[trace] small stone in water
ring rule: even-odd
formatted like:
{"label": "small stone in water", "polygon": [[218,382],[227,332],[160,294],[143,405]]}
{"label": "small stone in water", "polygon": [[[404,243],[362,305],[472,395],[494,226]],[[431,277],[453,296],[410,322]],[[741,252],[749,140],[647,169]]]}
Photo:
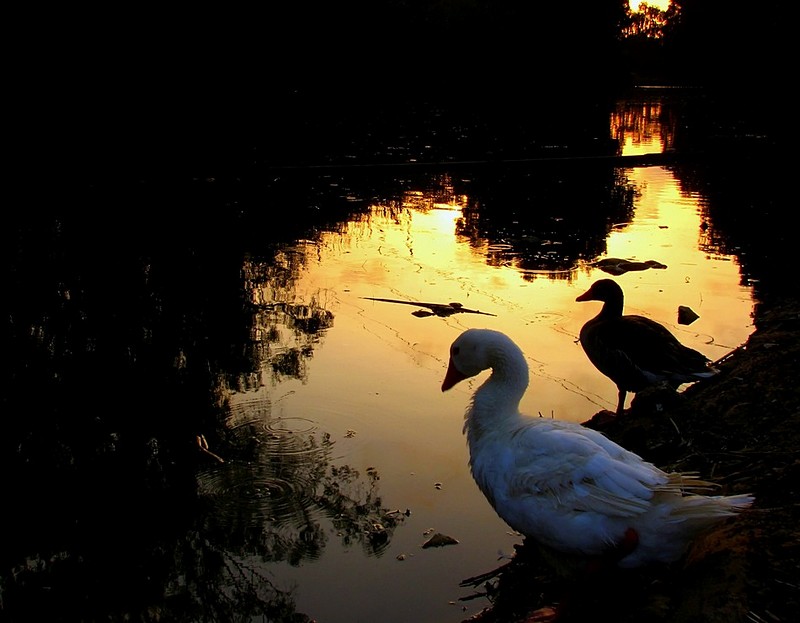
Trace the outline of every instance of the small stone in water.
{"label": "small stone in water", "polygon": [[459,541],[449,536],[440,533],[436,533],[427,541],[422,545],[422,548],[439,547],[452,544],[458,544]]}
{"label": "small stone in water", "polygon": [[686,306],[678,306],[678,323],[682,325],[688,325],[690,324],[699,318],[699,315],[695,313],[692,309]]}

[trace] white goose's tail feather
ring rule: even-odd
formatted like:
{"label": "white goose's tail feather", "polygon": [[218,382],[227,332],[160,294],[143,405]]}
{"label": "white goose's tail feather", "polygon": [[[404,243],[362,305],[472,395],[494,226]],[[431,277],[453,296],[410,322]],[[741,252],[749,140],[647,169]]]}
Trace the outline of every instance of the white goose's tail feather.
{"label": "white goose's tail feather", "polygon": [[747,493],[729,496],[713,496],[683,493],[679,498],[674,490],[658,491],[653,500],[653,513],[661,518],[657,521],[646,521],[635,526],[640,536],[639,546],[628,556],[619,563],[621,567],[630,568],[654,562],[670,563],[679,559],[695,538],[721,521],[739,514],[753,504],[755,498]]}
{"label": "white goose's tail feather", "polygon": [[751,506],[754,501],[754,497],[748,494],[729,496],[700,496],[690,495],[683,497],[680,505],[676,505],[673,515],[687,519],[710,520],[719,519],[735,515]]}
{"label": "white goose's tail feather", "polygon": [[692,472],[675,473],[668,473],[668,481],[657,488],[657,491],[673,495],[679,492],[682,496],[679,504],[674,504],[673,516],[688,519],[717,519],[735,515],[749,507],[754,503],[754,497],[749,494],[741,494],[729,496],[720,496],[704,495],[700,494],[719,487],[716,484],[699,479],[696,473]]}

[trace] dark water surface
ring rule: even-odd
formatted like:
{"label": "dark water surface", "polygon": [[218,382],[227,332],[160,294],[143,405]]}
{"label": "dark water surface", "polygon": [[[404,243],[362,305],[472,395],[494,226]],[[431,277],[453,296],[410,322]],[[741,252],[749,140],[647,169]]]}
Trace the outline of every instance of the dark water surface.
{"label": "dark water surface", "polygon": [[[0,612],[11,620],[98,620],[461,621],[489,604],[458,585],[462,579],[490,570],[521,541],[494,514],[469,478],[460,420],[473,386],[443,395],[439,390],[449,343],[466,326],[491,326],[513,335],[528,355],[533,381],[524,409],[579,422],[614,404],[615,388],[589,365],[575,341],[581,324],[597,310],[573,301],[595,279],[608,276],[599,259],[656,260],[662,267],[614,274],[626,290],[627,307],[665,322],[688,344],[717,359],[742,343],[750,333],[753,305],[792,289],[783,276],[793,241],[780,213],[789,184],[788,164],[775,157],[771,138],[732,128],[718,136],[695,111],[698,95],[649,90],[614,102],[572,107],[584,115],[546,114],[525,124],[516,117],[488,122],[435,110],[410,111],[401,124],[377,116],[373,127],[332,127],[321,149],[297,151],[280,161],[263,144],[190,174],[93,175],[99,166],[44,193],[31,186],[3,227],[3,431],[0,457],[5,478],[0,587]],[[612,158],[655,153],[669,154],[659,165],[635,166]],[[690,305],[701,317],[689,327],[676,323],[677,305]],[[438,549],[421,547],[436,532],[460,541]],[[458,314],[441,312],[451,301],[463,305]]]}

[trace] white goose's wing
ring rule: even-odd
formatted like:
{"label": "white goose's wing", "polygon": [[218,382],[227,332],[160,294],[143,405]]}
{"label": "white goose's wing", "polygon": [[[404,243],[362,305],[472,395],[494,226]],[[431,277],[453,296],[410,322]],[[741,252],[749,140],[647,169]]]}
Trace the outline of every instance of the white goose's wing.
{"label": "white goose's wing", "polygon": [[598,432],[579,425],[549,420],[522,421],[513,433],[509,459],[513,465],[506,473],[507,492],[511,496],[540,496],[566,511],[589,511],[611,516],[633,516],[646,512],[650,507],[654,491],[667,485],[669,478],[664,472],[613,442]]}

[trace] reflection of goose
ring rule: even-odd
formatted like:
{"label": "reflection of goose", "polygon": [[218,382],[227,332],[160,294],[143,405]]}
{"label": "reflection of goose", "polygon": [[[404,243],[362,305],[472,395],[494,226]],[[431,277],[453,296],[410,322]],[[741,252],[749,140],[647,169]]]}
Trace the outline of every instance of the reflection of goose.
{"label": "reflection of goose", "polygon": [[600,301],[604,303],[598,315],[586,322],[580,332],[580,342],[587,356],[597,369],[615,383],[618,389],[617,415],[622,415],[627,392],[638,392],[648,387],[666,382],[676,390],[681,384],[697,381],[714,375],[717,371],[710,366],[710,360],[703,354],[685,346],[664,326],[648,318],[637,315],[623,315],[623,291],[617,283],[609,278],[596,281],[584,294],[577,297],[576,301]]}
{"label": "reflection of goose", "polygon": [[477,484],[503,521],[548,551],[610,563],[629,569],[651,563],[668,563],[679,559],[692,539],[703,530],[753,504],[750,495],[710,496],[686,493],[710,486],[685,474],[664,472],[608,439],[603,434],[576,423],[527,416],[519,413],[519,403],[528,386],[529,372],[524,354],[506,335],[492,330],[470,329],[461,334],[451,346],[449,365],[442,387],[442,391],[491,367],[491,375],[475,392],[465,416],[465,431],[469,447],[471,470]]}

